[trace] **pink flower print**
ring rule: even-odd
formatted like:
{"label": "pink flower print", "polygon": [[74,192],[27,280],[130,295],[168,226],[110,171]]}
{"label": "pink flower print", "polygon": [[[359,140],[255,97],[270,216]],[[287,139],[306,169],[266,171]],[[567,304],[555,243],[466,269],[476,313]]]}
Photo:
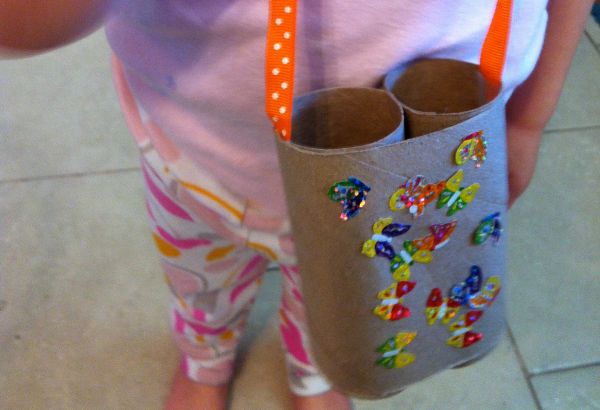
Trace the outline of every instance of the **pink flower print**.
{"label": "pink flower print", "polygon": [[222,259],[214,262],[207,263],[203,270],[205,273],[218,274],[231,270],[239,263],[240,259],[235,254],[226,259]]}
{"label": "pink flower print", "polygon": [[198,246],[202,246],[211,245],[212,241],[205,239],[178,239],[174,237],[165,230],[158,225],[156,228],[161,237],[168,242],[176,247],[180,249],[190,249]]}
{"label": "pink flower print", "polygon": [[208,289],[208,283],[205,277],[198,273],[193,272],[185,268],[168,262],[163,259],[161,262],[163,268],[168,279],[168,282],[175,294],[183,296],[203,292]]}
{"label": "pink flower print", "polygon": [[178,204],[171,200],[168,196],[164,194],[154,182],[148,172],[146,165],[142,161],[142,165],[143,175],[145,180],[148,188],[150,192],[160,205],[167,211],[173,215],[188,221],[193,221],[192,217],[182,208]]}
{"label": "pink flower print", "polygon": [[193,323],[185,320],[181,314],[175,309],[173,313],[174,317],[174,328],[176,332],[180,334],[185,335],[186,327],[190,328],[194,331],[196,335],[218,335],[228,330],[227,326],[216,327],[218,328],[213,328],[199,324],[200,323]]}
{"label": "pink flower print", "polygon": [[236,301],[246,289],[250,287],[251,285],[258,286],[255,279],[257,279],[263,273],[259,273],[256,277],[251,280],[249,280],[245,282],[233,289],[230,295],[230,301],[233,305]]}
{"label": "pink flower print", "polygon": [[310,364],[307,353],[302,344],[302,336],[299,330],[282,309],[279,310],[281,320],[280,327],[281,334],[285,345],[288,351],[294,358],[303,363]]}

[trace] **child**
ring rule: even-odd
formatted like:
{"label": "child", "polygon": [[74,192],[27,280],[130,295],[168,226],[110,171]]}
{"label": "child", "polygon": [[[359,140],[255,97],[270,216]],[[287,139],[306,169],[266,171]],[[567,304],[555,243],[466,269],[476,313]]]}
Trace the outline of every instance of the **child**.
{"label": "child", "polygon": [[[262,1],[113,0],[45,0],[43,6],[32,0],[4,0],[0,5],[0,46],[8,56],[38,52],[63,44],[105,22],[108,38],[115,53],[113,64],[116,83],[125,116],[140,149],[150,220],[168,284],[174,294],[172,317],[175,339],[183,354],[182,365],[175,378],[166,407],[224,409],[235,350],[263,273],[270,261],[277,261],[283,274],[283,293],[279,314],[290,384],[296,409],[343,409],[351,406],[347,398],[331,389],[312,362],[304,324],[302,298],[270,124],[263,112],[264,77],[263,73],[267,4]],[[326,2],[308,1],[298,3],[296,96],[317,88],[341,86],[373,86],[396,64],[424,56],[453,58],[477,62],[496,2],[431,0],[419,2],[397,1],[392,4],[348,6],[347,2],[333,0]],[[507,107],[511,205],[527,186],[532,176],[542,130],[553,112],[592,1],[549,0],[546,15],[546,0],[516,3],[504,79]]]}

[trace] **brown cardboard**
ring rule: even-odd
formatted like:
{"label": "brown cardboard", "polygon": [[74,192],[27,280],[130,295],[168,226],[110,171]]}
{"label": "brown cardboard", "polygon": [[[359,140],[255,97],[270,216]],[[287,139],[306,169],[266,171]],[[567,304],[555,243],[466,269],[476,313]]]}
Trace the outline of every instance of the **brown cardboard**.
{"label": "brown cardboard", "polygon": [[[313,353],[320,369],[336,388],[356,397],[377,398],[388,396],[425,377],[483,355],[496,345],[504,329],[506,231],[496,246],[488,242],[478,247],[472,243],[472,233],[484,217],[500,210],[506,227],[507,180],[504,105],[499,97],[462,113],[447,122],[430,113],[416,115],[413,123],[416,129],[429,129],[428,118],[436,131],[416,138],[402,140],[402,127],[394,129],[398,115],[385,98],[363,91],[333,89],[314,93],[296,100],[294,110],[293,137],[290,143],[279,141],[278,148],[296,247]],[[361,254],[362,243],[371,237],[373,224],[378,218],[392,216],[395,222],[413,225],[409,232],[395,239],[393,244],[398,250],[402,242],[426,236],[430,225],[458,221],[457,228],[446,246],[434,252],[431,264],[414,264],[411,268],[411,281],[417,281],[415,289],[404,298],[404,305],[412,309],[411,317],[395,322],[384,321],[371,312],[378,304],[377,293],[393,283],[388,260],[382,257],[369,258]],[[466,278],[472,265],[481,266],[485,280],[492,275],[501,277],[503,288],[495,302],[475,325],[474,330],[485,334],[482,341],[465,349],[458,349],[445,344],[450,335],[446,326],[439,324],[429,327],[425,317],[425,303],[432,288],[441,287],[445,297],[450,287]],[[423,215],[415,220],[407,211],[392,212],[388,206],[389,198],[400,185],[414,175],[423,175],[433,182],[447,179],[459,169],[464,169],[463,187],[478,181],[482,186],[471,204],[451,217],[446,216],[446,209],[436,209],[435,203],[428,205]],[[338,218],[342,207],[328,198],[327,193],[331,185],[350,176],[357,177],[371,187],[365,206],[356,217],[344,222]],[[390,370],[374,364],[381,355],[374,350],[398,332],[418,332],[418,336],[405,350],[416,355],[416,361],[403,368]],[[488,159],[479,169],[471,161],[459,168],[452,159],[463,137],[482,129],[488,141]],[[442,89],[436,91],[421,82],[420,86],[434,99],[445,98]],[[476,87],[454,81],[455,87],[483,92],[480,84]],[[473,78],[467,75],[463,81],[471,82]],[[335,106],[341,101],[346,107]]]}

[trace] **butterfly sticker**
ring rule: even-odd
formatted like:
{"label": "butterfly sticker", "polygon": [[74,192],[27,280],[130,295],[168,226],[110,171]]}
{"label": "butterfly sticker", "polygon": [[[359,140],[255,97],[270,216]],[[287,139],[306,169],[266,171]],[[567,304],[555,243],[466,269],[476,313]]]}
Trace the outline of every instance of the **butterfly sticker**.
{"label": "butterfly sticker", "polygon": [[494,301],[498,295],[501,289],[501,285],[500,278],[496,276],[492,276],[488,278],[481,291],[469,297],[468,305],[473,309],[482,309],[490,306]]}
{"label": "butterfly sticker", "polygon": [[439,209],[445,206],[449,207],[446,215],[451,216],[455,213],[463,209],[471,202],[472,202],[480,186],[477,182],[465,188],[461,188],[460,185],[462,181],[464,173],[462,169],[460,169],[447,180],[444,188],[440,195],[436,206]]}
{"label": "butterfly sticker", "polygon": [[431,326],[439,320],[446,324],[455,317],[460,309],[461,305],[459,302],[447,297],[443,299],[441,289],[435,287],[431,292],[426,303],[426,316],[428,324]]}
{"label": "butterfly sticker", "polygon": [[503,229],[500,220],[500,212],[496,212],[488,216],[481,220],[473,235],[473,240],[475,244],[480,245],[484,243],[491,237],[494,241],[494,244],[498,242],[501,236]]}
{"label": "butterfly sticker", "polygon": [[381,300],[380,305],[373,310],[373,313],[384,320],[395,321],[410,317],[411,312],[409,308],[403,305],[403,297],[409,293],[414,289],[416,282],[400,281],[402,282],[395,282],[386,289],[379,292],[377,297]]}
{"label": "butterfly sticker", "polygon": [[351,176],[347,180],[336,183],[329,188],[328,197],[333,201],[339,202],[343,208],[339,218],[345,221],[357,215],[361,208],[365,207],[367,194],[371,188],[357,178]]}
{"label": "butterfly sticker", "polygon": [[421,249],[428,249],[432,251],[440,248],[444,246],[448,243],[450,237],[454,231],[457,225],[457,221],[453,221],[445,224],[441,224],[431,225],[429,228],[431,234],[423,238],[417,239],[413,241],[414,245]]}
{"label": "butterfly sticker", "polygon": [[487,154],[487,140],[483,135],[483,131],[481,130],[464,137],[461,143],[455,153],[455,161],[457,165],[463,165],[470,160],[476,161],[476,167],[479,168],[485,162]]}
{"label": "butterfly sticker", "polygon": [[480,266],[473,265],[471,266],[469,276],[463,281],[454,285],[450,290],[449,294],[449,298],[459,303],[459,305],[466,305],[472,297],[480,291],[482,282],[482,274]]}
{"label": "butterfly sticker", "polygon": [[438,249],[446,244],[454,231],[457,223],[458,222],[454,221],[449,223],[430,226],[431,235],[411,241],[405,241],[401,249],[390,262],[390,270],[395,281],[407,281],[410,277],[410,272],[409,267],[416,262],[424,264],[430,263],[432,259],[432,251]]}
{"label": "butterfly sticker", "polygon": [[390,338],[375,351],[382,353],[381,357],[375,363],[388,369],[401,368],[406,366],[415,361],[415,355],[406,351],[405,347],[413,341],[417,334],[416,332],[402,332]]}
{"label": "butterfly sticker", "polygon": [[415,218],[422,215],[426,205],[436,200],[444,189],[445,181],[435,184],[427,184],[424,176],[418,175],[406,181],[390,198],[389,206],[392,211],[397,211],[407,209]]}
{"label": "butterfly sticker", "polygon": [[394,237],[404,234],[410,229],[411,225],[398,224],[393,223],[393,219],[391,217],[387,218],[381,218],[376,221],[372,228],[373,232],[372,238],[364,242],[362,249],[363,254],[369,257],[373,257],[376,255],[383,256],[391,260],[396,256],[394,249],[391,243]]}
{"label": "butterfly sticker", "polygon": [[394,280],[399,281],[406,281],[410,279],[410,268],[415,262],[425,264],[431,263],[432,255],[430,249],[420,249],[411,241],[405,241],[399,253],[398,252],[390,262],[390,271],[392,274]]}
{"label": "butterfly sticker", "polygon": [[426,304],[426,316],[429,325],[433,325],[437,320],[441,320],[445,324],[455,317],[461,306],[469,304],[472,298],[481,296],[482,273],[480,267],[473,265],[470,270],[469,276],[463,281],[456,284],[450,289],[448,297],[443,298],[440,288],[434,288],[430,294]]}
{"label": "butterfly sticker", "polygon": [[469,311],[458,320],[450,325],[448,328],[452,336],[446,341],[448,345],[459,348],[466,348],[480,341],[483,337],[483,333],[473,332],[472,329],[473,324],[479,320],[484,313],[481,311]]}

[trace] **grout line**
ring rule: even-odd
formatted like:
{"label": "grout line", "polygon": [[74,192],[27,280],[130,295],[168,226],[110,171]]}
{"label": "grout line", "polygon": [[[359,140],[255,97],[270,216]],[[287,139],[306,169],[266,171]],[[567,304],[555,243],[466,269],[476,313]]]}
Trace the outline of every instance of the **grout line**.
{"label": "grout line", "polygon": [[52,175],[42,176],[26,177],[10,179],[0,180],[0,185],[4,184],[17,183],[50,180],[73,178],[78,178],[91,176],[108,175],[131,172],[135,171],[139,171],[140,167],[133,167],[129,168],[125,168],[108,170],[98,171],[84,172]]}
{"label": "grout line", "polygon": [[544,134],[550,134],[562,132],[584,131],[596,130],[600,131],[600,125],[591,125],[589,126],[580,127],[566,128],[562,128],[550,129],[544,130]]}
{"label": "grout line", "polygon": [[596,362],[583,363],[583,364],[567,366],[554,368],[537,372],[532,372],[531,375],[532,377],[545,375],[557,373],[574,370],[583,369],[591,367],[600,366],[600,361],[594,361]]}
{"label": "grout line", "polygon": [[543,410],[542,406],[536,391],[531,380],[531,376],[527,369],[525,362],[517,344],[512,331],[511,326],[507,325],[508,334],[514,349],[522,372],[526,380],[531,395],[534,400],[537,410]]}
{"label": "grout line", "polygon": [[587,38],[591,43],[598,53],[599,55],[600,53],[600,44],[596,44],[596,43],[587,30],[584,30],[584,31],[583,35],[587,37]]}

